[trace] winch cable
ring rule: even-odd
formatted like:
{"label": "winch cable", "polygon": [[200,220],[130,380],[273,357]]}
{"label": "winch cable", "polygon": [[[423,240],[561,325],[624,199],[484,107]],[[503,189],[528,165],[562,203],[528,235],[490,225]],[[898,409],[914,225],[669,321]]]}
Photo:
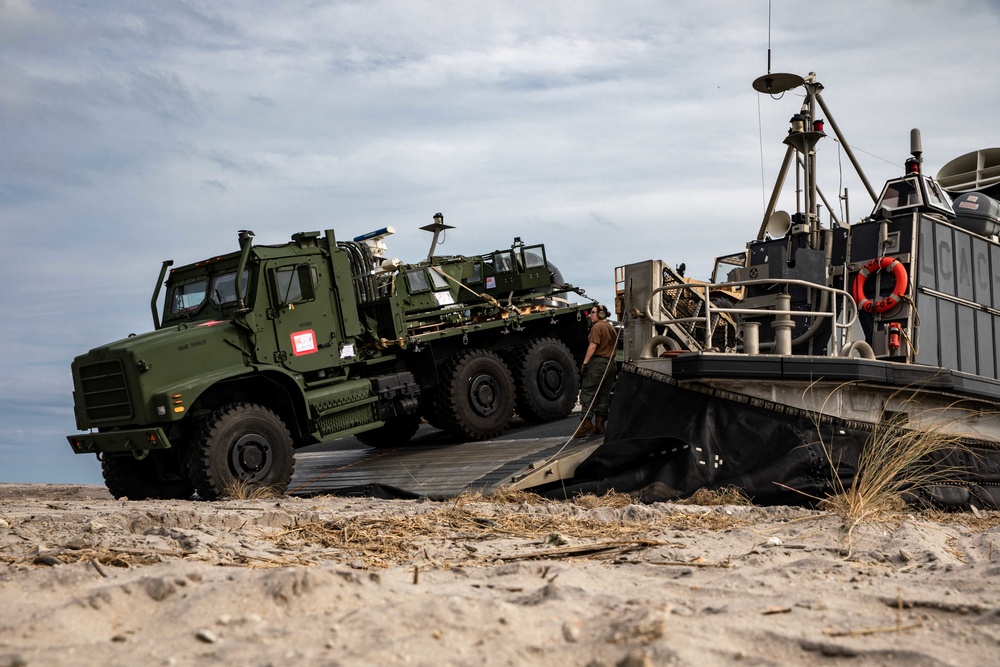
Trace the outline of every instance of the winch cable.
{"label": "winch cable", "polygon": [[[354,461],[335,467],[302,483],[294,488],[288,489],[287,493],[294,493],[339,471],[358,465],[361,461]],[[553,461],[567,448],[574,438],[572,433],[556,452],[540,463],[535,467],[543,467]],[[628,318],[628,308],[630,301],[631,289],[628,289],[625,303],[623,320],[619,323],[623,328]],[[584,413],[581,422],[588,417],[597,399],[596,395]],[[614,346],[616,350],[620,336],[620,328],[614,327],[615,333]],[[609,370],[615,362],[612,358],[612,363],[608,363],[600,383],[603,384]],[[381,458],[391,452],[380,452],[364,460],[367,461],[376,458]],[[487,295],[478,295],[485,299],[496,301]],[[463,284],[459,283],[463,287],[475,292]],[[447,279],[454,280],[442,272]]]}
{"label": "winch cable", "polygon": [[[546,459],[540,462],[533,467],[537,469],[547,466],[557,458],[570,444],[574,440],[575,430],[574,434],[570,434],[562,445]],[[631,283],[626,292],[626,298],[623,308],[623,316],[620,324],[623,329],[628,319],[628,309],[630,304],[631,288]],[[582,415],[577,428],[589,417],[597,398],[596,393],[586,410],[582,410]],[[598,387],[603,383],[607,376],[608,372],[615,363],[614,358],[606,367],[600,383]],[[616,350],[620,336],[620,328],[614,327],[615,333],[614,346]]]}
{"label": "winch cable", "polygon": [[[486,294],[479,294],[464,284],[448,275],[435,266],[430,266],[442,276],[490,303],[498,308],[503,309],[503,306],[492,297]],[[334,473],[357,464],[357,461],[331,469],[320,475],[309,480],[289,491],[289,494],[301,489]],[[572,433],[553,455],[538,465],[542,466],[548,465],[567,448],[574,438]],[[631,289],[626,291],[626,299],[624,307],[624,316],[620,324],[623,328],[628,318],[628,308],[630,301]],[[589,417],[597,398],[596,394],[583,414],[580,424]],[[620,331],[619,327],[614,327],[615,335],[613,346],[616,350],[620,336]],[[615,362],[613,358],[606,367],[600,385],[604,382],[610,369]],[[380,451],[374,458],[381,457],[384,453]]]}
{"label": "winch cable", "polygon": [[[435,266],[431,266],[430,268],[454,283],[486,301],[497,308],[502,310],[503,306],[495,299],[489,295],[477,293],[466,285],[448,275]],[[307,481],[295,488],[289,489],[288,493],[293,493],[334,473],[358,464],[361,461],[356,461],[336,467]],[[364,460],[383,457],[387,452],[380,452]],[[392,279],[394,290],[395,274]]]}

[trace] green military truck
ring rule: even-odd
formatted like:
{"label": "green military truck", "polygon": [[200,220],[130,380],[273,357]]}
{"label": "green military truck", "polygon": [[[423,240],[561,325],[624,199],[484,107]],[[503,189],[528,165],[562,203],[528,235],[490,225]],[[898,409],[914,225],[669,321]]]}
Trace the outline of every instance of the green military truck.
{"label": "green military truck", "polygon": [[[177,268],[164,261],[152,298],[154,330],[95,348],[72,362],[75,415],[80,434],[67,436],[74,452],[97,454],[108,489],[118,498],[217,498],[236,482],[285,490],[293,473],[293,449],[353,434],[372,447],[400,446],[413,436],[422,420],[466,439],[491,439],[507,429],[515,411],[525,420],[544,421],[566,417],[575,404],[588,329],[585,311],[592,303],[570,304],[566,296],[583,292],[564,283],[541,245],[527,246],[517,238],[511,248],[474,256],[434,256],[439,231],[449,227],[436,215],[429,258],[414,265],[383,259],[381,240],[392,228],[340,243],[333,231],[297,233],[281,245],[254,245],[252,232],[240,232],[240,250]],[[162,310],[157,305],[164,290]]]}

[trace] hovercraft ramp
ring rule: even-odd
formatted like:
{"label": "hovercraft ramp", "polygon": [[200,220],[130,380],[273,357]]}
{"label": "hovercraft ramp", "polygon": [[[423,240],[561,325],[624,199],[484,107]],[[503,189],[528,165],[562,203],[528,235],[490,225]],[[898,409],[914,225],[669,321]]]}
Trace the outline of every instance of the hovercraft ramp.
{"label": "hovercraft ramp", "polygon": [[570,474],[566,462],[580,462],[603,441],[603,437],[576,439],[561,435],[544,437],[515,437],[457,444],[432,444],[412,443],[397,448],[373,449],[362,446],[335,448],[322,451],[300,451],[295,454],[295,471],[287,493],[295,495],[314,495],[327,493],[341,495],[359,495],[392,498],[425,497],[433,499],[451,498],[466,493],[482,492],[487,495],[502,487],[525,488],[555,481]]}

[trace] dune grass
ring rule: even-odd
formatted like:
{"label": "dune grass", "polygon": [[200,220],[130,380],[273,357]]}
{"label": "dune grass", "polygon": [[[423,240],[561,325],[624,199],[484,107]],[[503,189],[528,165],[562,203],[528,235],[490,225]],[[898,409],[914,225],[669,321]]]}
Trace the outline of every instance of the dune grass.
{"label": "dune grass", "polygon": [[920,490],[928,486],[953,484],[957,482],[963,469],[941,463],[951,455],[969,451],[964,443],[966,436],[957,433],[954,427],[959,419],[951,418],[933,422],[928,426],[909,428],[902,426],[898,418],[891,418],[878,423],[860,451],[854,476],[846,485],[834,463],[832,475],[833,494],[819,502],[819,507],[843,518],[845,535],[849,542],[855,528],[862,524],[896,519],[905,510],[918,500]]}

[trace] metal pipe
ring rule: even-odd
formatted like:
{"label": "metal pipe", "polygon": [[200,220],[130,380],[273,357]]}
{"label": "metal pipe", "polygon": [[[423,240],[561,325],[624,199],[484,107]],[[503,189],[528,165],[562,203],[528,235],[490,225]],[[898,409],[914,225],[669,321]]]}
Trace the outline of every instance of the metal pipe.
{"label": "metal pipe", "polygon": [[248,262],[252,246],[252,240],[254,233],[249,230],[239,230],[239,241],[241,248],[241,254],[237,268],[235,284],[235,291],[238,307],[238,312],[244,313],[249,310],[245,304],[242,286],[242,276]]}
{"label": "metal pipe", "polygon": [[831,220],[839,225],[841,222],[837,217],[832,206],[825,196],[821,189],[817,185],[817,192],[820,198],[828,209]]}
{"label": "metal pipe", "polygon": [[783,356],[790,356],[792,352],[792,339],[791,334],[795,324],[793,319],[787,311],[790,311],[791,297],[789,294],[779,294],[775,296],[776,305],[775,310],[780,313],[775,316],[771,326],[774,332],[774,336],[775,350],[776,354]]}
{"label": "metal pipe", "polygon": [[[817,201],[818,177],[816,171],[816,160],[815,143],[811,143],[806,156],[808,168],[806,172],[807,204],[807,216],[810,233],[819,230],[819,219]],[[806,86],[809,93],[809,124],[811,129],[816,119],[815,106],[815,98],[822,86],[818,84]],[[811,239],[817,241],[819,239]]]}
{"label": "metal pipe", "polygon": [[[796,213],[801,213],[803,209],[802,202],[803,191],[802,180],[803,175],[807,169],[804,164],[801,170],[796,168],[795,172],[796,178],[795,188],[796,208]],[[808,214],[806,222],[808,228]],[[798,168],[798,159],[797,162],[797,166]]]}
{"label": "metal pipe", "polygon": [[[656,296],[664,292],[685,289],[708,291],[740,286],[759,285],[797,285],[822,292],[819,306],[821,310],[811,311],[800,310],[790,311],[790,297],[784,294],[789,300],[789,305],[782,311],[776,303],[775,309],[771,311],[776,317],[780,312],[786,320],[790,320],[793,328],[795,323],[792,317],[807,317],[816,318],[806,332],[791,340],[788,347],[793,348],[815,336],[819,328],[821,319],[831,318],[831,337],[835,340],[843,340],[841,331],[850,329],[857,321],[858,313],[853,297],[845,290],[796,279],[755,279],[729,283],[703,284],[693,283],[666,285],[654,289],[649,296],[647,316],[651,322],[659,326],[671,327],[688,323],[707,323],[707,317],[702,315],[692,317],[660,319],[653,314],[651,306]],[[709,305],[707,311],[713,310],[731,315],[755,315],[759,316],[765,312],[758,308],[717,307]],[[837,295],[843,298],[845,322],[838,321],[837,306]],[[766,353],[775,349],[776,341],[758,343],[760,353]],[[703,343],[706,350],[711,346],[710,338]],[[824,230],[826,235],[832,235],[832,231]],[[706,326],[706,334],[710,335],[709,328]],[[745,342],[741,347],[745,350]]]}
{"label": "metal pipe", "polygon": [[658,357],[655,353],[656,348],[663,346],[666,350],[673,351],[679,351],[681,348],[678,342],[671,338],[665,335],[659,335],[651,338],[646,342],[640,352],[640,358],[647,359]]}
{"label": "metal pipe", "polygon": [[[792,340],[791,344],[793,348],[812,339],[816,334],[823,322],[823,317],[815,316],[807,330]],[[824,249],[825,265],[829,266],[832,259],[832,247],[833,241],[832,230],[822,230],[825,238]],[[820,290],[820,300],[818,312],[826,312],[830,305],[830,293],[826,290]],[[760,350],[768,351],[774,348],[775,342],[760,343]],[[830,329],[832,334],[836,334],[836,325]],[[837,316],[834,309],[830,314],[833,319]],[[810,294],[814,291],[810,288]]]}
{"label": "metal pipe", "polygon": [[850,146],[844,137],[840,129],[824,101],[820,92],[816,92],[815,97],[831,125],[837,137],[840,141],[857,173],[865,186],[873,202],[877,201],[878,197],[859,163]]}
{"label": "metal pipe", "polygon": [[169,267],[173,265],[173,260],[165,260],[162,265],[151,300],[151,307],[154,326],[154,330],[158,330],[160,327],[159,312],[158,314],[157,303],[159,293],[164,282],[164,278]]}
{"label": "metal pipe", "polygon": [[[799,286],[826,291],[841,295],[845,300],[845,304],[851,305],[851,315],[845,323],[837,323],[836,327],[846,329],[852,327],[857,319],[857,310],[852,295],[844,290],[797,279],[777,279],[762,278],[749,280],[721,283],[691,283],[664,285],[651,291],[648,302],[650,305],[657,294],[683,289],[700,290],[706,293],[713,291],[734,287],[742,287],[754,285],[780,285]],[[686,318],[671,318],[667,321],[655,318],[651,309],[646,309],[651,322],[660,326],[667,326],[674,323],[691,322],[705,322],[705,316]],[[761,309],[729,307],[713,307],[715,311],[736,314],[761,315]],[[796,316],[830,317],[836,311],[832,308],[830,312],[808,311],[795,311]]]}
{"label": "metal pipe", "polygon": [[795,150],[792,146],[788,146],[770,199],[765,210],[763,220],[757,236],[758,241],[763,240],[769,220],[774,211],[782,187]]}
{"label": "metal pipe", "polygon": [[[829,211],[831,219],[838,224],[842,223],[837,217],[834,208],[826,197],[822,190],[817,183],[816,192],[819,198],[827,208]],[[804,168],[801,157],[797,157],[799,165]]]}
{"label": "metal pipe", "polygon": [[743,321],[742,325],[743,343],[744,352],[750,355],[757,355],[760,353],[759,338],[759,332],[760,322]]}

